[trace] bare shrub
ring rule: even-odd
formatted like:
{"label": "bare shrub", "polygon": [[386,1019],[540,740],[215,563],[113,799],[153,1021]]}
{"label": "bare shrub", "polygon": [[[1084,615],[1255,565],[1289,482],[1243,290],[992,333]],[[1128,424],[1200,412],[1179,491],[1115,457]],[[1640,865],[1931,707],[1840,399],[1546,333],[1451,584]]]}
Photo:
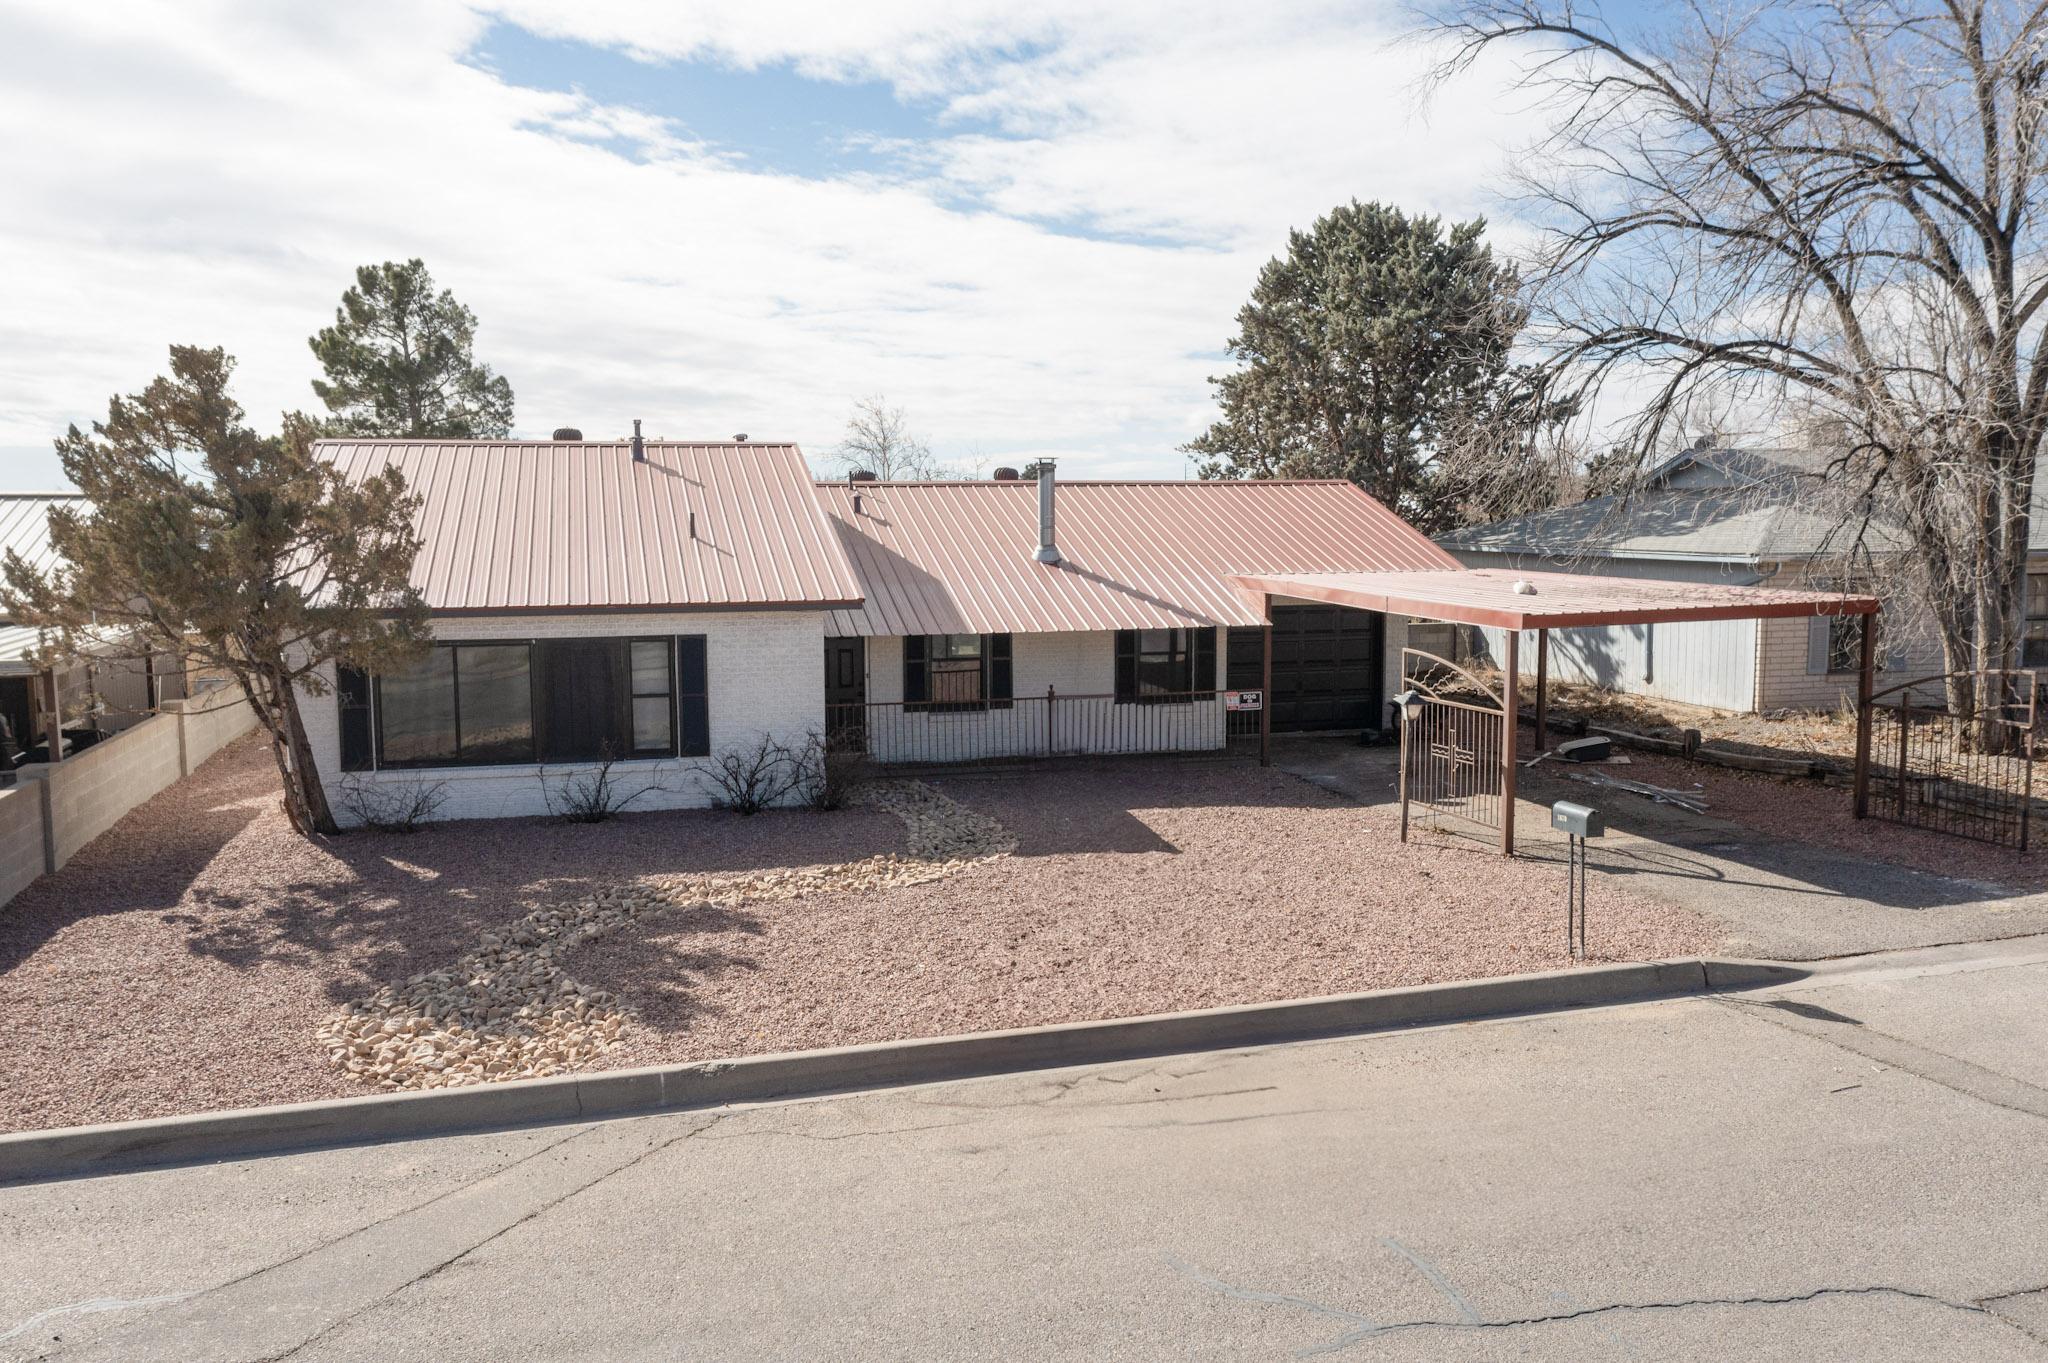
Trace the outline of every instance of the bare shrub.
{"label": "bare shrub", "polygon": [[871,763],[856,734],[842,730],[826,735],[811,731],[793,753],[799,772],[796,790],[810,807],[820,810],[835,810],[843,807],[853,790],[871,775]]}
{"label": "bare shrub", "polygon": [[563,773],[552,778],[544,768],[538,774],[545,805],[551,815],[571,823],[601,823],[623,811],[635,801],[655,791],[666,789],[660,780],[651,778],[628,791],[613,771],[619,758],[607,744],[596,766]]}
{"label": "bare shrub", "polygon": [[407,834],[419,831],[434,818],[447,799],[447,782],[420,779],[404,782],[382,782],[366,779],[361,773],[351,773],[343,777],[338,796],[339,802],[352,823],[376,832]]}
{"label": "bare shrub", "polygon": [[764,733],[750,745],[728,749],[713,758],[704,778],[717,807],[743,814],[754,814],[783,802],[791,795],[805,789],[807,767],[802,753]]}

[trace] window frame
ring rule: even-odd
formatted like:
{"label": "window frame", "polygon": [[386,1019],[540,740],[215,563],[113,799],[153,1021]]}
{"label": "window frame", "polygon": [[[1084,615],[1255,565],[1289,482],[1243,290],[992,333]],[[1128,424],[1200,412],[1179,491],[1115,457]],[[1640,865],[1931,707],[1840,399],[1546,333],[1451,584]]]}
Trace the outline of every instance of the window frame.
{"label": "window frame", "polygon": [[[678,676],[676,635],[664,636],[634,636],[626,639],[625,701],[626,705],[625,726],[631,760],[656,760],[678,756],[681,724],[678,703]],[[662,699],[668,718],[668,741],[662,748],[643,748],[637,744],[635,709],[642,699]],[[666,666],[666,690],[658,692],[641,692],[634,679],[634,650],[637,645],[655,645],[661,647]]]}
{"label": "window frame", "polygon": [[[1188,705],[1217,691],[1214,673],[1214,627],[1179,626],[1153,629],[1119,630],[1112,646],[1116,649],[1114,705]],[[1178,668],[1182,686],[1173,691],[1149,693],[1142,690],[1146,658],[1160,658],[1158,651],[1148,653],[1144,648],[1144,635],[1159,632],[1170,636],[1164,656],[1170,665]],[[1205,687],[1196,673],[1204,656],[1211,660],[1211,674]],[[1203,647],[1203,635],[1207,637],[1212,647]],[[1125,637],[1131,642],[1127,651],[1123,644]]]}
{"label": "window frame", "polygon": [[[374,770],[421,770],[529,766],[537,763],[539,750],[538,685],[530,639],[463,639],[434,642],[430,648],[451,650],[449,692],[456,747],[455,757],[447,759],[392,759],[386,754],[385,720],[387,709],[383,693],[385,674],[379,673],[370,676],[370,727]],[[527,655],[528,709],[528,756],[521,758],[464,759],[461,717],[461,649],[490,648],[525,648]]]}

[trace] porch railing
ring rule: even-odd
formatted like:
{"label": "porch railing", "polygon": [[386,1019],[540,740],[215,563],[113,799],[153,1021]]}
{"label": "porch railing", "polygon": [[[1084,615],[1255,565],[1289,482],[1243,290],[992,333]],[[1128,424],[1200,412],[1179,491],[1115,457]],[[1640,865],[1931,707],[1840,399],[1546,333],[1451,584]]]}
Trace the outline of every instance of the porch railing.
{"label": "porch railing", "polygon": [[1256,745],[1260,718],[1257,711],[1230,710],[1223,691],[1157,693],[1126,700],[1111,694],[1067,694],[1050,687],[1043,693],[983,702],[870,702],[827,705],[827,723],[833,739],[891,765],[938,765],[1009,759],[1118,754],[1223,751],[1242,744]]}

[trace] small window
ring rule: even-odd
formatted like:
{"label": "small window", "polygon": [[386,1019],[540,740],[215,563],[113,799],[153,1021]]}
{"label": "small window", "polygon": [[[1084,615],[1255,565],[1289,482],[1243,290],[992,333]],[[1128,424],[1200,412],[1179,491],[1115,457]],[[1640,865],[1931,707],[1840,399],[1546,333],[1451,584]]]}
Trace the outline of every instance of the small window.
{"label": "small window", "polygon": [[632,640],[630,664],[632,751],[639,756],[669,755],[674,752],[675,714],[673,648],[669,639]]}
{"label": "small window", "polygon": [[[1863,616],[1833,616],[1828,618],[1827,655],[1827,671],[1830,675],[1859,672],[1861,661],[1861,635]],[[1877,626],[1877,618],[1871,617],[1873,631]]]}
{"label": "small window", "polygon": [[935,708],[963,708],[979,705],[985,696],[982,638],[979,634],[931,636],[929,646],[929,697]]}
{"label": "small window", "polygon": [[2021,667],[2048,667],[2048,574],[2030,574],[2027,578],[2025,627],[2022,648]]}
{"label": "small window", "polygon": [[1213,696],[1215,684],[1215,631],[1211,629],[1152,629],[1118,631],[1116,642],[1116,702],[1120,704],[1188,704],[1200,697]]}

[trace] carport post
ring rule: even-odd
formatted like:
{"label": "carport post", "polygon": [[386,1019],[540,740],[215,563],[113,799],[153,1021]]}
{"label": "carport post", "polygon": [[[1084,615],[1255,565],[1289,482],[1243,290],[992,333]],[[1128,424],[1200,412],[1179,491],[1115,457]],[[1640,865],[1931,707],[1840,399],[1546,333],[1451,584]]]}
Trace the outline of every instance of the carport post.
{"label": "carport post", "polygon": [[1538,629],[1537,636],[1535,727],[1535,751],[1539,754],[1547,750],[1547,657],[1548,629]]}
{"label": "carport post", "polygon": [[[1856,740],[1853,782],[1853,817],[1860,819],[1867,817],[1872,718],[1871,707],[1874,686],[1875,642],[1874,614],[1867,613],[1863,616],[1859,641],[1858,696]],[[1904,769],[1902,763],[1901,776],[1903,781]]]}
{"label": "carport post", "polygon": [[1272,700],[1273,637],[1271,593],[1263,597],[1262,614],[1265,620],[1262,630],[1262,663],[1260,709],[1260,766],[1270,766],[1270,721]]}
{"label": "carport post", "polygon": [[1502,808],[1501,817],[1501,849],[1503,855],[1512,856],[1514,852],[1514,835],[1517,765],[1516,757],[1519,701],[1518,660],[1519,631],[1511,627],[1504,631],[1503,733],[1501,763]]}
{"label": "carport post", "polygon": [[56,672],[52,667],[41,674],[39,690],[46,705],[42,719],[42,727],[47,747],[45,761],[52,763],[60,762],[64,756],[61,731],[61,705]]}

